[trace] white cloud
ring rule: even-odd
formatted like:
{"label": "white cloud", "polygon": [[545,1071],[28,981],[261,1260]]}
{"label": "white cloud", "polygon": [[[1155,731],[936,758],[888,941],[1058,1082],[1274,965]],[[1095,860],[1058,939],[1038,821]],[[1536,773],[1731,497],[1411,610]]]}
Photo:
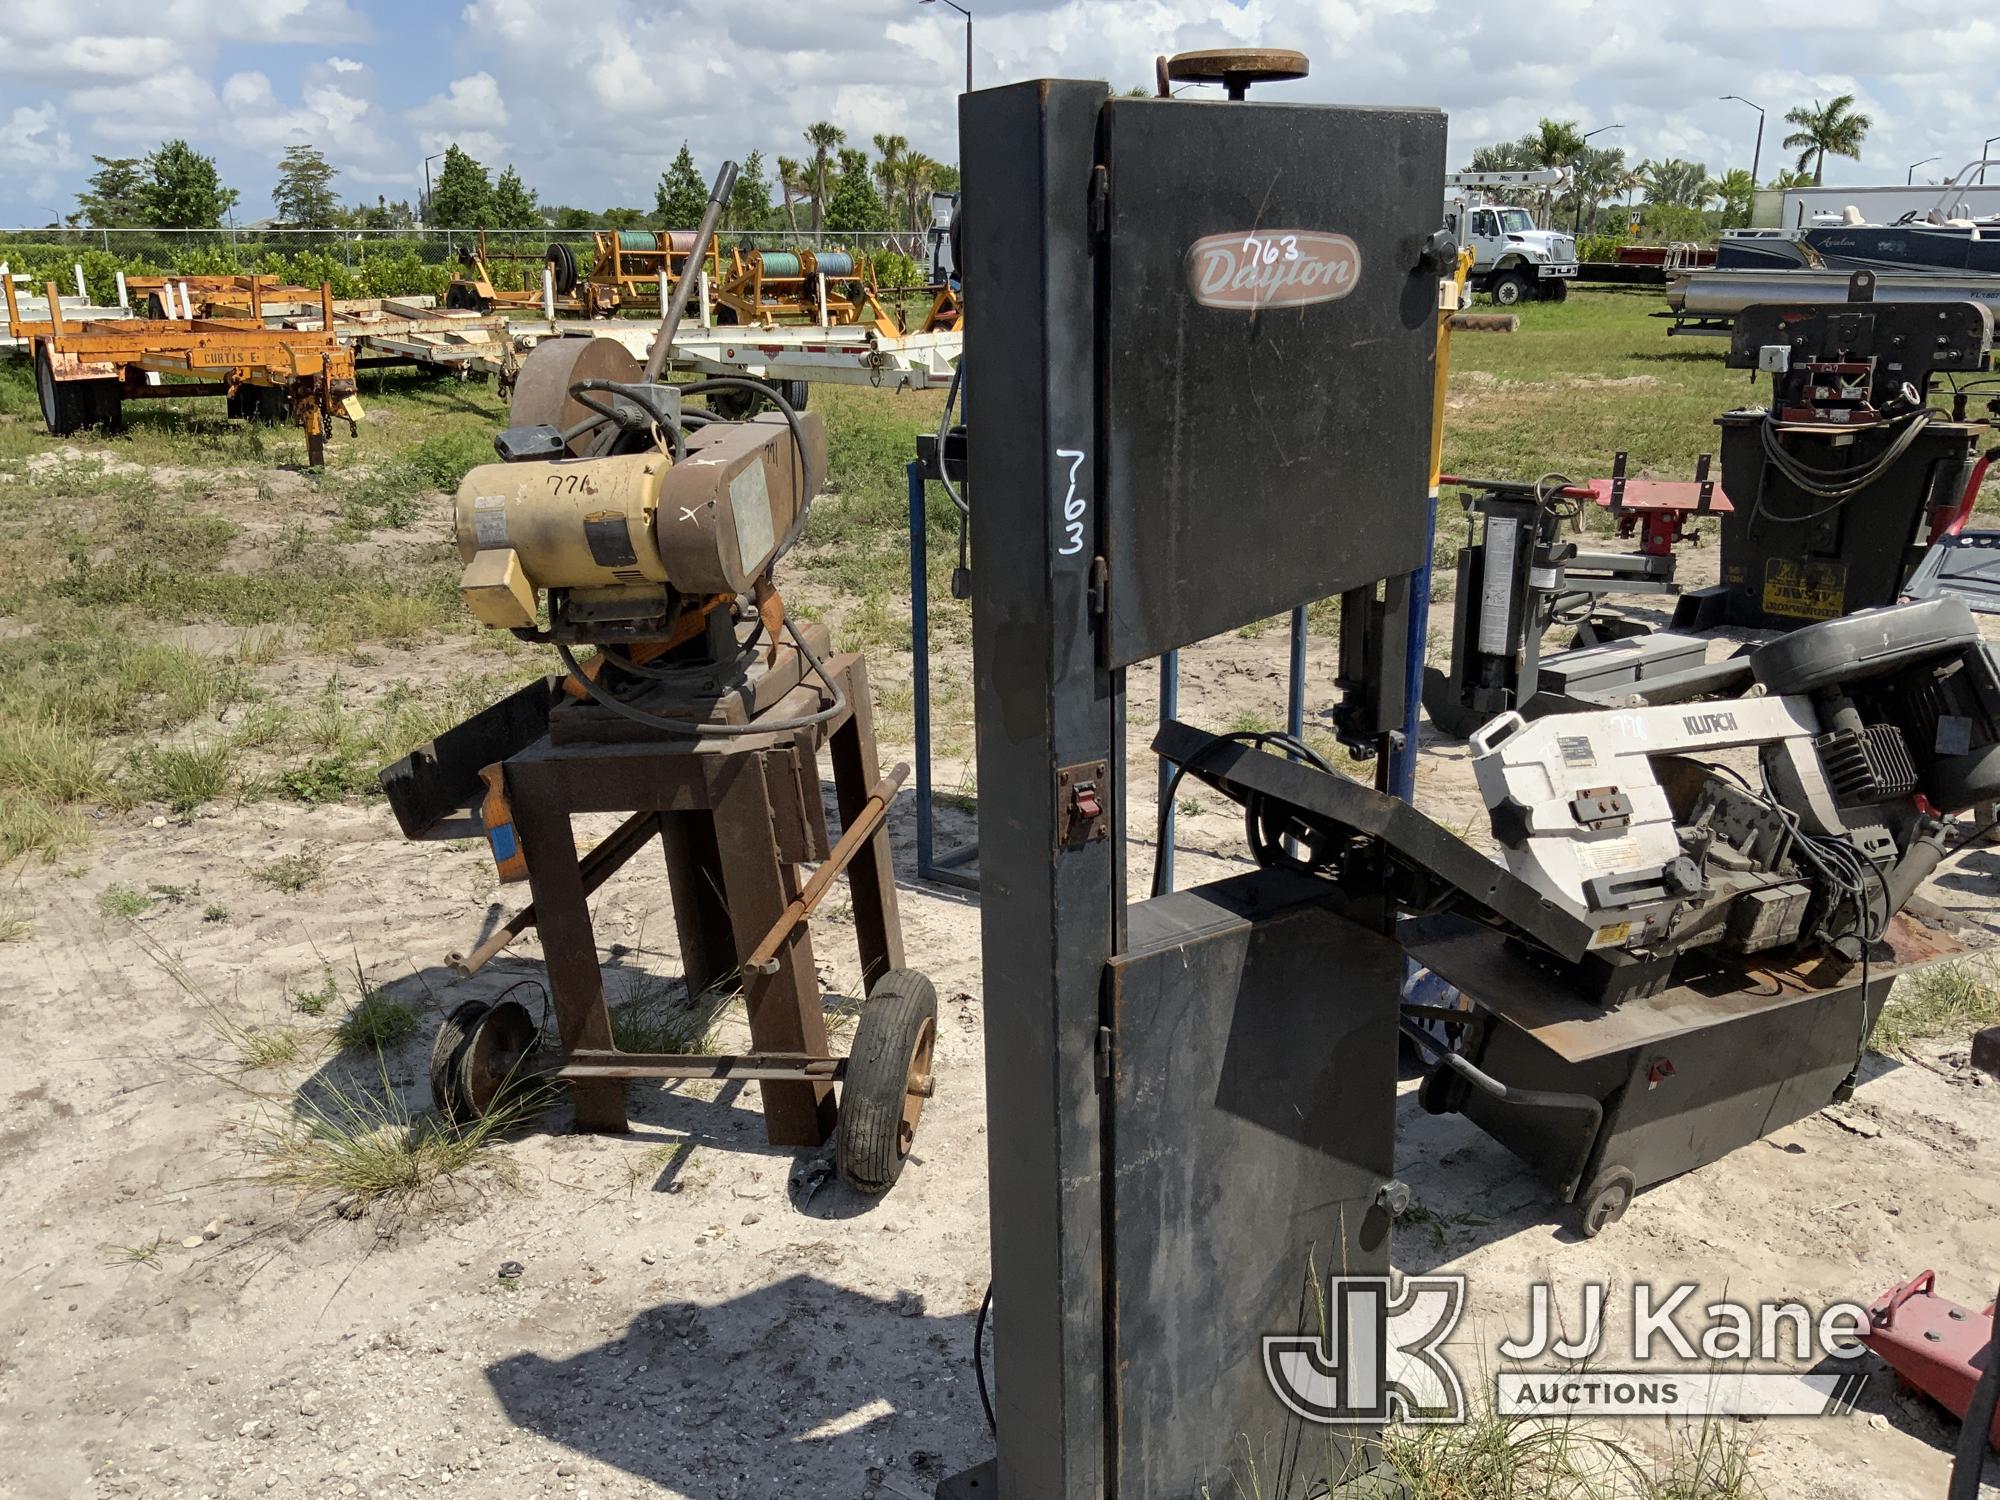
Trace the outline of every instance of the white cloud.
{"label": "white cloud", "polygon": [[[0,149],[0,203],[20,204],[28,153],[136,152],[174,134],[222,156],[225,176],[252,200],[268,190],[270,164],[284,145],[310,139],[341,169],[340,186],[420,182],[420,157],[455,142],[495,170],[512,160],[548,201],[650,204],[654,182],[685,136],[705,174],[725,155],[804,156],[803,127],[831,118],[860,146],[876,131],[907,135],[915,149],[952,161],[965,32],[956,12],[907,0],[852,0],[785,11],[698,0],[466,0],[449,45],[422,53],[452,60],[391,94],[417,48],[394,18],[378,40],[348,0],[0,0],[0,79],[33,78],[0,108],[47,93],[58,115]],[[1976,12],[1885,11],[1876,0],[1816,0],[1809,27],[1799,25],[1796,0],[1673,0],[1645,6],[1600,0],[1546,0],[1529,14],[1466,0],[1124,0],[992,0],[977,9],[975,69],[979,86],[1043,76],[1102,78],[1119,90],[1151,83],[1155,52],[1259,43],[1300,47],[1313,63],[1309,79],[1259,91],[1267,99],[1439,105],[1450,114],[1452,164],[1462,164],[1477,145],[1521,134],[1544,115],[1624,128],[1593,143],[1623,146],[1629,158],[1687,156],[1718,172],[1748,164],[1756,117],[1717,95],[1739,92],[1768,106],[1761,165],[1765,177],[1797,156],[1781,149],[1786,108],[1852,91],[1874,120],[1862,163],[1829,162],[1830,182],[1901,181],[1908,162],[1944,157],[1919,175],[1940,174],[1974,156],[1994,109],[1989,60],[2000,47],[2000,23]],[[365,48],[374,40],[410,48],[390,79]]]}
{"label": "white cloud", "polygon": [[503,128],[508,122],[507,106],[494,76],[484,71],[452,81],[446,94],[433,96],[427,103],[408,112],[408,118],[415,124],[441,130]]}
{"label": "white cloud", "polygon": [[69,133],[60,127],[55,106],[46,102],[37,107],[16,106],[0,132],[0,166],[11,171],[38,171],[44,174],[38,181],[45,181],[47,169],[72,167],[78,163]]}

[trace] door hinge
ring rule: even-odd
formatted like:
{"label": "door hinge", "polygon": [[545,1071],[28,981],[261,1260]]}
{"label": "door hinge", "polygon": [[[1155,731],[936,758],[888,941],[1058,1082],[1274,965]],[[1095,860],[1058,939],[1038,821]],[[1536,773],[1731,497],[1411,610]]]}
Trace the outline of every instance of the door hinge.
{"label": "door hinge", "polygon": [[1101,235],[1108,230],[1108,199],[1109,193],[1108,168],[1101,164],[1093,168],[1090,192],[1090,214],[1092,232]]}
{"label": "door hinge", "polygon": [[1087,608],[1093,616],[1105,614],[1108,594],[1108,563],[1102,555],[1093,556],[1089,570],[1089,582],[1087,592]]}
{"label": "door hinge", "polygon": [[1113,1034],[1110,1026],[1100,1025],[1097,1032],[1095,1051],[1096,1072],[1099,1079],[1109,1079],[1111,1071]]}

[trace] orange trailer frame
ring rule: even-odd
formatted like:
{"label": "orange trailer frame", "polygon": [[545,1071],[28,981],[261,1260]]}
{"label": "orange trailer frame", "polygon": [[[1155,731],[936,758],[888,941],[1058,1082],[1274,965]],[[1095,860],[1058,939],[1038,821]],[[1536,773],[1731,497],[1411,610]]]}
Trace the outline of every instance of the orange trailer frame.
{"label": "orange trailer frame", "polygon": [[50,314],[47,320],[23,320],[11,278],[3,278],[10,335],[29,341],[44,422],[51,435],[64,436],[87,427],[114,429],[121,424],[124,400],[220,395],[228,399],[231,415],[275,416],[286,411],[306,434],[309,465],[324,465],[326,435],[336,417],[353,425],[359,416],[355,356],[336,336],[330,284],[318,291],[322,323],[319,330],[269,329],[263,322],[261,278],[249,278],[246,318],[134,319],[110,321],[75,321],[64,318],[55,282],[47,283]]}

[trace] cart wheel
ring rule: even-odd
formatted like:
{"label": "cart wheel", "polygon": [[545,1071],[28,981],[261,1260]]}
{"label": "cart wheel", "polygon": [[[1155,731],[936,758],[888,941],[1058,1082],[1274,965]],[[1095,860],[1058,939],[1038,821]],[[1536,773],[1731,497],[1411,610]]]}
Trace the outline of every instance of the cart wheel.
{"label": "cart wheel", "polygon": [[1421,1080],[1417,1094],[1419,1106],[1429,1115],[1440,1116],[1458,1113],[1463,1106],[1465,1085],[1462,1079],[1450,1069],[1440,1065],[1430,1069]]}
{"label": "cart wheel", "polygon": [[1583,1238],[1595,1238],[1605,1227],[1621,1219],[1635,1194],[1635,1178],[1631,1171],[1623,1166],[1601,1169],[1585,1193],[1577,1198],[1573,1225]]}
{"label": "cart wheel", "polygon": [[522,1081],[524,1065],[539,1043],[538,1031],[527,1009],[515,1001],[503,1001],[496,1006],[472,999],[455,1008],[440,1026],[431,1053],[429,1076],[434,1108],[449,1122],[463,1125],[483,1116],[507,1087]]}
{"label": "cart wheel", "polygon": [[918,1121],[931,1088],[937,1000],[932,983],[918,970],[890,970],[877,982],[861,1012],[841,1091],[836,1163],[840,1178],[856,1191],[873,1196],[887,1191],[896,1181],[911,1150]]}
{"label": "cart wheel", "polygon": [[789,405],[797,412],[805,412],[808,408],[810,390],[809,383],[804,380],[789,380],[778,383],[778,390]]}

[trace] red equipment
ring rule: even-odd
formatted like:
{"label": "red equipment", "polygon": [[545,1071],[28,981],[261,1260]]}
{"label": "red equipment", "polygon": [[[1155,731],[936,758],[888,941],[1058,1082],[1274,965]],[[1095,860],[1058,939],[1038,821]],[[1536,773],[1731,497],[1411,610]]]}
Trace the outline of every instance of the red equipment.
{"label": "red equipment", "polygon": [[[1860,1339],[1895,1370],[1900,1383],[1918,1389],[1963,1420],[1988,1351],[1995,1305],[1989,1304],[1981,1315],[1935,1294],[1935,1271],[1928,1270],[1890,1291],[1870,1306],[1871,1328]],[[2000,1412],[1990,1422],[1988,1445],[2000,1452]]]}
{"label": "red equipment", "polygon": [[1730,512],[1733,508],[1710,474],[1710,455],[1700,456],[1693,481],[1663,481],[1626,478],[1627,454],[1621,450],[1615,457],[1612,477],[1590,481],[1588,498],[1608,509],[1617,522],[1620,537],[1640,536],[1642,556],[1668,557],[1677,543],[1698,539],[1687,523],[1691,518]]}

